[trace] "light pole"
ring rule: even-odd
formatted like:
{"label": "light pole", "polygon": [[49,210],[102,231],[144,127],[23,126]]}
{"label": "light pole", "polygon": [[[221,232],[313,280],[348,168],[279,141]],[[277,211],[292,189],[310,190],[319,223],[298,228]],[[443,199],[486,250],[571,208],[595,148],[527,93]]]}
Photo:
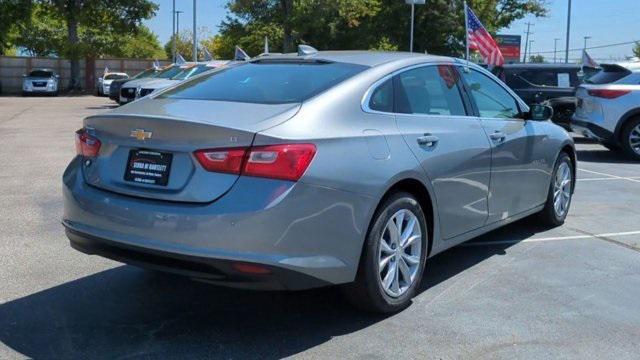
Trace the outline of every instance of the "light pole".
{"label": "light pole", "polygon": [[[179,35],[179,17],[182,12],[183,14],[183,11],[179,11],[179,10],[175,12],[176,14],[176,33],[174,41],[174,47],[176,50],[175,50],[177,53],[177,48],[176,45]],[[177,55],[175,53],[174,55],[177,59]],[[175,60],[174,61],[175,63]]]}
{"label": "light pole", "polygon": [[584,44],[583,48],[585,52],[586,51],[587,45],[587,40],[593,38],[590,36],[586,36],[582,37],[584,38]]}
{"label": "light pole", "polygon": [[527,27],[525,42],[525,48],[524,52],[523,63],[525,63],[527,62],[527,58],[529,39],[529,35],[534,34],[530,31],[530,27],[535,24],[530,23],[532,22],[528,22],[526,23]]}
{"label": "light pole", "polygon": [[570,32],[571,10],[571,0],[568,0],[568,4],[567,25],[566,36],[565,57],[565,63],[568,63],[569,56],[569,52]]}
{"label": "light pole", "polygon": [[529,41],[529,54],[528,54],[531,59],[531,57],[533,52],[532,51],[532,46],[534,42],[534,40],[533,39]]}
{"label": "light pole", "polygon": [[405,3],[411,5],[411,17],[410,38],[410,47],[409,45],[410,52],[413,52],[414,34],[414,25],[415,9],[415,5],[424,5],[426,2],[426,0],[405,0]]}
{"label": "light pole", "polygon": [[193,0],[193,61],[197,63],[197,42],[196,23],[196,4],[197,0]]}
{"label": "light pole", "polygon": [[175,62],[176,56],[176,41],[175,37],[176,29],[176,15],[175,4],[175,0],[173,0],[172,5],[172,52],[172,56],[173,62]]}
{"label": "light pole", "polygon": [[557,47],[557,41],[561,39],[558,38],[554,38],[554,63],[556,63]]}

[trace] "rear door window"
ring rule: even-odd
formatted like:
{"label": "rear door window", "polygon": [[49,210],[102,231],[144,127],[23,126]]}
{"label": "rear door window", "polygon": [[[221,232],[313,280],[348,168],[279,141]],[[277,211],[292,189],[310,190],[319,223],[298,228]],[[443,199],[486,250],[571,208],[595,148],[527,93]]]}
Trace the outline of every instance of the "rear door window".
{"label": "rear door window", "polygon": [[459,86],[459,73],[453,67],[446,65],[440,65],[436,66],[426,66],[406,71],[397,76],[397,101],[396,99],[397,112],[411,114],[436,115],[459,115],[464,116],[466,113]]}
{"label": "rear door window", "polygon": [[346,63],[291,60],[261,60],[223,69],[193,79],[163,93],[159,98],[171,98],[224,101],[270,104],[298,103],[306,100],[365,70],[368,66]]}
{"label": "rear door window", "polygon": [[369,107],[371,110],[385,112],[393,112],[393,102],[394,94],[393,79],[389,79],[375,89],[370,98]]}

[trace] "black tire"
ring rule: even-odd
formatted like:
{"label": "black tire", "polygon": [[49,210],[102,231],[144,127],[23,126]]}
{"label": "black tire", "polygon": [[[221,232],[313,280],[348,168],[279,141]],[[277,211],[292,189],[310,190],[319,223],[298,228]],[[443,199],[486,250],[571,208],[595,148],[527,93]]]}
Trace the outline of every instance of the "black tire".
{"label": "black tire", "polygon": [[[374,216],[368,232],[355,281],[343,287],[348,300],[355,306],[363,310],[382,313],[391,313],[399,311],[410,305],[411,300],[420,284],[425,265],[428,239],[427,226],[423,210],[414,196],[405,192],[398,192],[390,195],[384,200]],[[380,276],[378,255],[380,247],[380,239],[387,223],[392,216],[402,209],[410,210],[417,218],[421,233],[421,245],[420,260],[414,280],[407,290],[401,295],[397,297],[389,296],[384,290]]]}
{"label": "black tire", "polygon": [[[549,187],[547,199],[544,209],[538,214],[541,222],[546,225],[554,227],[562,225],[564,223],[569,211],[575,184],[575,170],[572,162],[568,154],[562,152],[557,158]],[[566,211],[562,214],[558,214],[554,206],[554,189],[556,176],[561,165],[566,163],[569,167],[571,177],[569,202],[566,207]]]}
{"label": "black tire", "polygon": [[632,147],[630,140],[631,133],[640,125],[640,117],[635,117],[637,118],[632,119],[625,124],[621,136],[622,136],[621,141],[622,149],[627,156],[637,161],[640,161],[640,153],[635,151]]}

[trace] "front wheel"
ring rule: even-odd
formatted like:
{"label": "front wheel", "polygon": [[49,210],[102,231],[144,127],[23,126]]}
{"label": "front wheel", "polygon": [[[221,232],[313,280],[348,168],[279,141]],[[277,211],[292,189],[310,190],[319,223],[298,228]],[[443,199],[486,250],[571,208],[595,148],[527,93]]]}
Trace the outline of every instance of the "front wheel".
{"label": "front wheel", "polygon": [[355,282],[345,287],[347,297],[355,306],[371,311],[387,313],[401,310],[408,306],[420,283],[425,264],[428,238],[426,220],[422,209],[415,197],[409,193],[399,192],[388,197],[377,211],[369,230]]}
{"label": "front wheel", "polygon": [[568,155],[563,152],[557,159],[552,177],[547,199],[545,206],[540,215],[541,220],[546,224],[552,226],[558,226],[563,224],[567,216],[571,202],[573,193],[574,179],[573,163]]}

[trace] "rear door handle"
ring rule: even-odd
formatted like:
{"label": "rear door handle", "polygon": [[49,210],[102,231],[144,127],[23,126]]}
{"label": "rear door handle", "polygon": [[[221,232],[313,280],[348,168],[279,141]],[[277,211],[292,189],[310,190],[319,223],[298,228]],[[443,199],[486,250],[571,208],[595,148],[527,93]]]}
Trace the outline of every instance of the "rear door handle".
{"label": "rear door handle", "polygon": [[424,135],[417,138],[418,145],[422,145],[428,147],[432,147],[436,145],[438,143],[439,139],[438,137],[430,134],[424,134]]}
{"label": "rear door handle", "polygon": [[500,131],[496,131],[488,136],[495,141],[502,141],[506,138],[506,134]]}

